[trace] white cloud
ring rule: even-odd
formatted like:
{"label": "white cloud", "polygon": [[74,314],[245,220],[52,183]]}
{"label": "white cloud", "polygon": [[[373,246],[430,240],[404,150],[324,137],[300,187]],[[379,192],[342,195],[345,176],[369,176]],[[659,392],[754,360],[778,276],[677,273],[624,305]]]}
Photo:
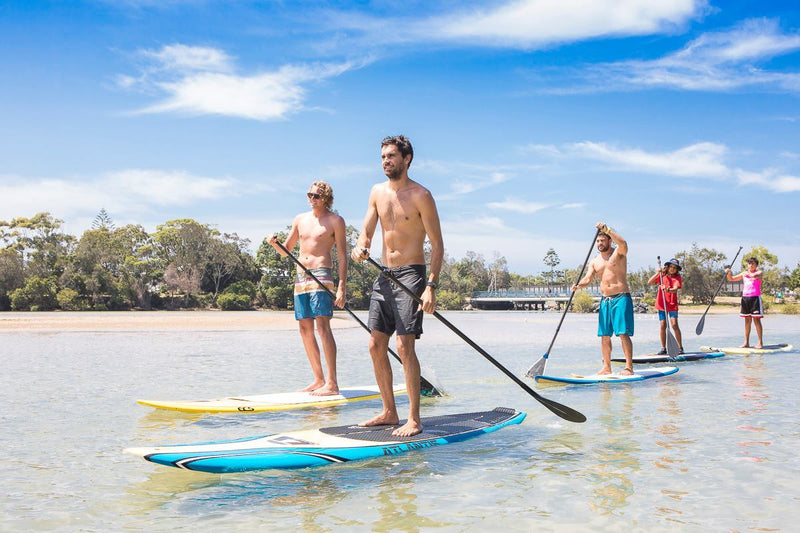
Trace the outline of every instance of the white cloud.
{"label": "white cloud", "polygon": [[787,193],[800,191],[800,177],[780,173],[772,169],[768,169],[761,172],[753,172],[737,169],[736,174],[740,184],[745,185],[755,185],[772,191],[778,193]]}
{"label": "white cloud", "polygon": [[727,176],[730,172],[724,162],[726,146],[708,142],[694,144],[671,152],[657,153],[652,153],[637,149],[619,149],[603,143],[587,142],[575,143],[570,147],[574,155],[579,155],[589,159],[593,159],[623,168],[629,171],[636,171],[654,174],[687,177],[719,178]]}
{"label": "white cloud", "polygon": [[264,121],[284,119],[289,115],[303,109],[306,98],[307,87],[316,82],[337,76],[358,66],[353,62],[298,65],[285,65],[273,71],[250,74],[237,74],[232,57],[223,51],[213,48],[174,44],[155,50],[144,50],[139,53],[148,63],[137,78],[125,75],[117,76],[117,86],[126,89],[138,89],[147,93],[157,93],[164,96],[160,101],[140,109],[137,113],[157,113],[172,112],[190,115],[222,115]]}
{"label": "white cloud", "polygon": [[507,198],[504,202],[491,202],[486,205],[491,209],[503,210],[526,214],[530,214],[547,208],[550,205],[534,202],[526,202]]}
{"label": "white cloud", "polygon": [[588,67],[579,73],[584,89],[588,83],[590,90],[617,90],[627,87],[650,88],[669,88],[704,91],[731,90],[744,87],[756,87],[775,88],[792,92],[800,91],[800,74],[796,72],[786,72],[763,69],[761,65],[772,58],[800,51],[800,32],[782,32],[776,21],[763,19],[747,20],[739,26],[727,31],[704,34],[687,44],[683,49],[658,59],[647,61],[638,60],[599,64]]}
{"label": "white cloud", "polygon": [[647,0],[513,0],[494,8],[482,9],[435,18],[422,23],[411,31],[434,39],[462,41],[500,46],[533,48],[555,43],[574,41],[603,36],[642,35],[664,32],[673,29],[702,14],[706,8],[706,2],[701,0],[676,0],[655,2]]}
{"label": "white cloud", "polygon": [[149,211],[153,207],[184,206],[205,200],[234,195],[235,180],[204,177],[178,171],[173,172],[157,170],[129,169],[88,179],[69,179],[25,178],[18,176],[0,176],[0,218],[10,218],[20,216],[30,216],[39,212],[50,212],[60,217],[65,216],[95,214],[102,207],[121,215],[137,214]]}
{"label": "white cloud", "polygon": [[568,203],[560,206],[560,209],[581,209],[585,207],[587,205],[584,203]]}

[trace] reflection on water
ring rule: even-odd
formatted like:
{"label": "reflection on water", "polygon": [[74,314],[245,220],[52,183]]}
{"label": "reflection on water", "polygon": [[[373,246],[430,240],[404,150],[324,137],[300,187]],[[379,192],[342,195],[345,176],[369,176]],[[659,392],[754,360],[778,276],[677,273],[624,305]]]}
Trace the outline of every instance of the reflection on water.
{"label": "reflection on water", "polygon": [[745,404],[738,410],[739,420],[737,427],[741,440],[738,444],[746,461],[759,462],[766,460],[765,456],[761,455],[766,447],[773,443],[763,437],[766,428],[758,422],[766,409],[770,397],[762,381],[762,376],[764,372],[764,365],[763,356],[743,358],[743,363],[736,384],[740,389],[740,396]]}
{"label": "reflection on water", "polygon": [[638,470],[640,465],[636,457],[639,445],[632,437],[634,430],[633,420],[635,401],[635,396],[632,385],[624,385],[620,387],[610,385],[601,387],[598,393],[598,402],[600,413],[597,418],[604,433],[599,433],[595,435],[600,441],[595,443],[596,455],[593,462],[589,467],[588,479],[592,482],[594,498],[590,505],[593,511],[602,514],[609,514],[628,505],[628,499],[634,492],[634,486],[630,478],[631,472]]}

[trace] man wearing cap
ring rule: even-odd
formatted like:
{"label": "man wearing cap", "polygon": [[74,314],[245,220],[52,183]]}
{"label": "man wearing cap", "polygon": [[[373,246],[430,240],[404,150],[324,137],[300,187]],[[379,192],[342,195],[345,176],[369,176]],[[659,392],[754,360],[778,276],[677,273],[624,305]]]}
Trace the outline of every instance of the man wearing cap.
{"label": "man wearing cap", "polygon": [[679,346],[679,354],[683,354],[682,335],[678,323],[678,292],[682,285],[682,278],[679,273],[682,267],[677,259],[673,258],[664,263],[663,270],[656,272],[647,283],[661,286],[657,292],[656,305],[660,323],[660,339],[662,348],[658,355],[666,355],[667,323],[667,316]]}

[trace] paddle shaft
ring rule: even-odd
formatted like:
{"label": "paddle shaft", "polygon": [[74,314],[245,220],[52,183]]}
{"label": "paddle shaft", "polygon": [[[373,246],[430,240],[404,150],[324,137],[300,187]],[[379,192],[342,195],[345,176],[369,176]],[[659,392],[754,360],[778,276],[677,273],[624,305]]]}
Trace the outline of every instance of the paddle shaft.
{"label": "paddle shaft", "polygon": [[678,354],[678,343],[670,327],[669,316],[667,309],[667,293],[663,283],[663,269],[661,263],[660,256],[657,256],[657,261],[659,272],[659,277],[660,289],[662,294],[665,317],[666,341],[666,348],[668,355],[671,360]]}
{"label": "paddle shaft", "polygon": [[[335,300],[335,294],[326,286],[281,243],[277,240],[276,243],[284,253],[304,271],[309,276]],[[441,392],[439,391],[428,381],[424,377],[420,376],[422,390],[426,391],[430,396],[442,396]],[[345,304],[344,308],[367,332],[371,332],[368,326]],[[399,362],[402,364],[402,360],[392,349],[387,347],[388,352]]]}
{"label": "paddle shaft", "polygon": [[[712,298],[704,312],[696,328],[696,335],[700,335],[702,333],[705,319],[707,313],[712,305],[715,298],[721,289],[727,279],[727,272],[726,272]],[[744,247],[740,246],[731,263],[730,268],[732,268],[741,251]]]}
{"label": "paddle shaft", "polygon": [[[435,310],[432,314],[452,331],[466,342],[499,369],[507,376],[529,394],[555,414],[566,420],[574,422],[586,422],[586,416],[568,407],[543,397],[538,394],[501,364],[483,349]],[[376,267],[387,277],[411,297],[417,303],[422,304],[421,298],[402,283],[398,279],[392,272],[375,261],[372,257],[367,256],[366,260]]]}

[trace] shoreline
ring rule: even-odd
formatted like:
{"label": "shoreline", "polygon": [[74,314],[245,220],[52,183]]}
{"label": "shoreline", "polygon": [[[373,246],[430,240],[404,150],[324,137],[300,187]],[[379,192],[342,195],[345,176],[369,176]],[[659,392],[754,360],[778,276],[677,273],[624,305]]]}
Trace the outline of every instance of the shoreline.
{"label": "shoreline", "polygon": [[[47,332],[70,331],[156,331],[160,330],[215,331],[296,330],[297,326],[293,311],[239,311],[194,310],[190,311],[84,311],[0,312],[0,332],[11,331],[38,331]],[[360,327],[347,312],[336,310],[331,321],[332,329],[355,328]],[[712,306],[707,314],[739,314],[739,305],[722,304]],[[680,305],[679,312],[685,315],[701,315],[705,310],[706,305]]]}

